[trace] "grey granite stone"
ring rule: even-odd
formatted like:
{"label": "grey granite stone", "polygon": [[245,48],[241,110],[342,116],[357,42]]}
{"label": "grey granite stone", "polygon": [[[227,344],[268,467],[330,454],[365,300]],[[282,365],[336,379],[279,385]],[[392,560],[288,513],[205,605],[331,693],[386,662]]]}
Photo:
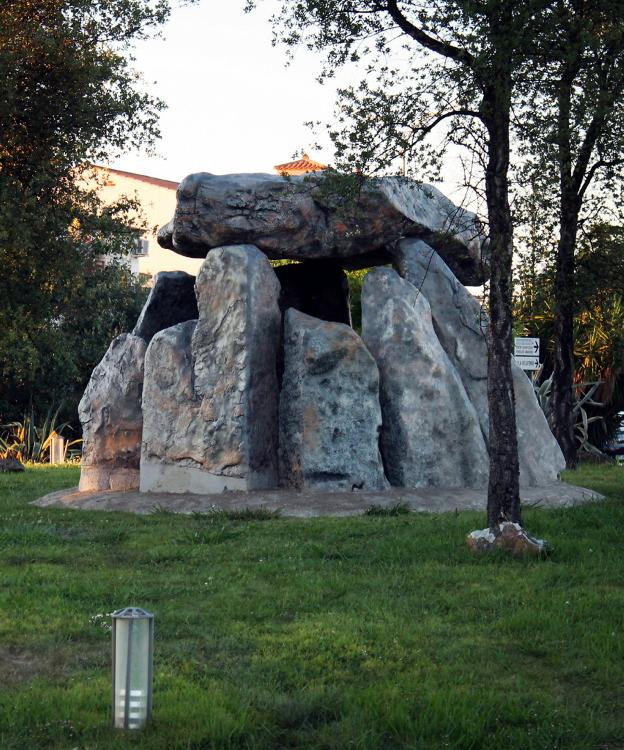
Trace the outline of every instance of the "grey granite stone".
{"label": "grey granite stone", "polygon": [[[394,261],[399,273],[421,291],[430,304],[434,327],[441,343],[461,378],[467,393],[479,417],[482,432],[486,440],[489,431],[487,389],[487,317],[483,312],[479,303],[463,286],[436,252],[424,242],[417,240],[403,240],[396,246]],[[532,386],[526,374],[514,363],[512,367],[516,404],[516,412],[520,467],[520,482],[524,485],[544,485],[555,480],[565,467],[565,460],[534,394]]]}
{"label": "grey granite stone", "polygon": [[100,363],[95,368],[79,405],[78,411],[83,431],[83,442],[80,490],[129,490],[139,486],[139,470],[142,422],[141,402],[146,344],[142,338],[129,334],[122,334],[113,341]]}
{"label": "grey granite stone", "polygon": [[381,419],[378,370],[373,359],[361,340],[351,328],[343,324],[326,322],[310,317],[291,308],[286,312],[284,330],[285,367],[280,400],[280,479],[282,486],[323,490],[348,489],[380,489],[386,486],[378,444]]}
{"label": "grey granite stone", "polygon": [[434,331],[429,304],[413,285],[390,269],[373,269],[365,278],[362,294],[362,338],[375,359],[380,373],[380,393],[383,421],[381,436],[381,450],[387,477],[392,485],[400,487],[476,487],[486,485],[488,476],[488,454],[475,410],[467,395],[457,371],[442,347]]}
{"label": "grey granite stone", "polygon": [[154,335],[159,331],[185,321],[197,319],[198,313],[194,287],[196,277],[181,271],[161,272],[156,275],[153,286],[139,318],[132,333],[143,338],[148,344]]}
{"label": "grey granite stone", "polygon": [[192,257],[203,257],[209,249],[228,244],[253,243],[271,258],[309,259],[335,258],[352,268],[388,263],[388,246],[404,236],[415,236],[426,240],[438,249],[464,283],[477,284],[485,280],[482,256],[487,254],[487,242],[480,233],[480,225],[475,215],[456,206],[434,187],[416,183],[406,178],[392,177],[366,180],[354,203],[331,191],[323,175],[286,178],[280,175],[254,174],[217,175],[198,173],[186,177],[178,188],[175,218],[159,232],[158,241],[162,246]]}
{"label": "grey granite stone", "polygon": [[267,259],[255,246],[219,247],[207,257],[197,277],[196,285],[199,319],[178,325],[160,332],[152,340],[146,356],[146,379],[143,403],[145,422],[141,460],[141,490],[146,491],[196,492],[219,492],[225,489],[259,489],[277,486],[277,412],[278,392],[276,368],[280,329],[279,283]]}

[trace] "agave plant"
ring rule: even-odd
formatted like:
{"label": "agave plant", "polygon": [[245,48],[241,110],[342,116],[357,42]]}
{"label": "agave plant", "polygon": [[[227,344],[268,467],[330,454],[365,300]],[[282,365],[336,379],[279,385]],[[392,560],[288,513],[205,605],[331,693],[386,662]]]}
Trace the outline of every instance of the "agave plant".
{"label": "agave plant", "polygon": [[[42,424],[38,426],[33,409],[29,414],[24,415],[22,421],[15,421],[2,426],[3,432],[0,436],[0,458],[14,457],[22,463],[27,462],[42,463],[49,459],[49,453],[52,440],[61,436],[64,430],[71,429],[68,423],[56,423],[60,407],[54,411],[50,410],[47,414]],[[70,448],[81,443],[80,438],[72,441],[66,441],[64,459],[66,458]]]}
{"label": "agave plant", "polygon": [[[576,419],[574,428],[575,434],[580,450],[602,458],[606,458],[605,454],[589,441],[589,432],[588,428],[590,424],[605,419],[601,414],[588,417],[585,406],[604,407],[603,402],[594,401],[593,397],[598,389],[604,382],[600,380],[591,382],[574,384],[575,402],[573,413]],[[533,386],[539,404],[546,417],[550,421],[552,410],[551,402],[552,374],[539,385],[535,382],[539,376],[539,370],[534,377]]]}

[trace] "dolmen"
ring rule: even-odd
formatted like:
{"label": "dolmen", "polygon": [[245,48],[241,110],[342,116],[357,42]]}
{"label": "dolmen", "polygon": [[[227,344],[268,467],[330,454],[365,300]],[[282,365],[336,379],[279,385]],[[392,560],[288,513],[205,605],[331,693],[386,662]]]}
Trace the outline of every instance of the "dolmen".
{"label": "dolmen", "polygon": [[[214,493],[282,488],[328,491],[381,490],[391,487],[484,487],[488,477],[487,319],[477,299],[464,287],[483,283],[487,278],[488,245],[477,216],[454,205],[434,187],[401,178],[364,179],[355,197],[340,192],[322,175],[296,177],[249,174],[219,176],[204,173],[188,176],[178,188],[175,216],[159,233],[158,243],[183,255],[205,259],[196,278],[182,272],[159,273],[135,329],[116,338],[94,371],[79,406],[84,442],[80,491],[139,489],[143,492]],[[556,480],[565,463],[524,371],[513,365],[521,478],[523,486],[544,486]],[[346,269],[369,268],[362,289],[362,335],[352,328]]]}

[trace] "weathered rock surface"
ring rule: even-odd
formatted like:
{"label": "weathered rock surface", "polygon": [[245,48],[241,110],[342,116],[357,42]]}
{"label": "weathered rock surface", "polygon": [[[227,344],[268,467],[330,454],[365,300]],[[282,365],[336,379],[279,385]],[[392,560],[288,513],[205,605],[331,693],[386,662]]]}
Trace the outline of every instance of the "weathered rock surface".
{"label": "weathered rock surface", "polygon": [[156,275],[154,283],[144,307],[132,333],[143,338],[148,344],[154,335],[159,331],[185,321],[198,319],[198,313],[194,287],[196,277],[181,271],[161,272]]}
{"label": "weathered rock surface", "polygon": [[480,487],[488,482],[488,454],[476,412],[466,393],[460,377],[441,345],[434,330],[429,304],[414,286],[390,269],[373,269],[365,278],[362,294],[362,338],[378,364],[380,376],[380,397],[383,420],[380,444],[386,474],[391,484],[398,487]]}
{"label": "weathered rock surface", "polygon": [[317,260],[279,266],[274,269],[281,286],[279,306],[284,313],[290,306],[308,315],[327,321],[351,325],[351,318],[349,300],[349,286],[346,274],[336,261],[329,259]]}
{"label": "weathered rock surface", "polygon": [[544,557],[553,550],[547,541],[531,536],[518,524],[510,522],[504,522],[492,529],[488,528],[474,531],[467,535],[466,542],[469,548],[476,553],[490,553],[496,550],[502,550],[510,553],[515,556],[523,556]]}
{"label": "weathered rock surface", "polygon": [[280,332],[279,283],[266,257],[253,245],[218,248],[210,253],[198,274],[196,285],[199,319],[166,329],[154,336],[148,350],[143,405],[145,420],[141,461],[141,491],[219,492],[225,489],[262,489],[277,486],[277,411],[278,393],[276,363]]}
{"label": "weathered rock surface", "polygon": [[143,339],[132,334],[123,334],[114,339],[100,363],[96,366],[78,407],[78,411],[83,430],[83,442],[80,490],[129,490],[139,487],[139,469],[142,425],[143,421],[141,403],[146,345]]}
{"label": "weathered rock surface", "polygon": [[26,469],[21,462],[17,459],[13,457],[8,457],[0,459],[0,473],[22,472]]}
{"label": "weathered rock surface", "polygon": [[[435,251],[421,240],[402,240],[394,251],[394,263],[401,276],[411,282],[427,299],[430,304],[434,327],[440,342],[460,376],[469,398],[476,410],[486,442],[489,429],[487,391],[487,319],[478,302],[462,285]],[[560,471],[565,467],[565,460],[540,408],[529,380],[520,368],[512,363],[516,403],[516,412],[521,484],[529,486],[544,485],[556,480]]]}
{"label": "weathered rock surface", "polygon": [[284,487],[325,490],[380,489],[386,486],[378,445],[381,416],[379,401],[379,377],[375,362],[361,340],[351,328],[343,324],[326,322],[310,317],[291,308],[286,312],[284,328],[285,369],[280,400],[280,482]]}
{"label": "weathered rock surface", "polygon": [[405,178],[391,177],[365,181],[356,205],[350,206],[322,187],[324,176],[286,178],[280,175],[254,174],[213,175],[199,172],[184,179],[177,190],[177,205],[174,219],[159,231],[158,240],[162,246],[192,257],[204,257],[208,249],[228,244],[253,243],[272,259],[283,258],[297,259],[336,258],[351,267],[364,267],[388,262],[388,245],[405,236],[423,238],[439,251],[464,284],[479,284],[485,280],[481,257],[487,247],[475,215],[456,206],[434,187],[418,184]]}

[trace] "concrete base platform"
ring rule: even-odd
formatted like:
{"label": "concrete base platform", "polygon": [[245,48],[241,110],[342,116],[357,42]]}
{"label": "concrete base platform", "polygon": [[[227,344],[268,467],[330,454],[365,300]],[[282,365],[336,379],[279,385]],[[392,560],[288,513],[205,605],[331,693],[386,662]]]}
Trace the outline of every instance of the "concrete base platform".
{"label": "concrete base platform", "polygon": [[[330,493],[284,490],[254,491],[250,492],[230,491],[215,495],[103,491],[79,492],[77,487],[48,494],[32,502],[38,506],[110,511],[124,511],[140,514],[147,514],[162,510],[178,513],[210,512],[215,509],[230,510],[248,508],[280,509],[284,517],[306,518],[324,516],[348,516],[359,515],[372,505],[389,507],[397,503],[407,503],[413,512],[429,512],[434,513],[467,510],[486,511],[486,490],[429,488],[416,490],[396,489],[375,492],[369,491],[339,492]],[[560,508],[601,500],[603,496],[591,490],[560,482],[545,486],[520,489],[524,507]]]}

